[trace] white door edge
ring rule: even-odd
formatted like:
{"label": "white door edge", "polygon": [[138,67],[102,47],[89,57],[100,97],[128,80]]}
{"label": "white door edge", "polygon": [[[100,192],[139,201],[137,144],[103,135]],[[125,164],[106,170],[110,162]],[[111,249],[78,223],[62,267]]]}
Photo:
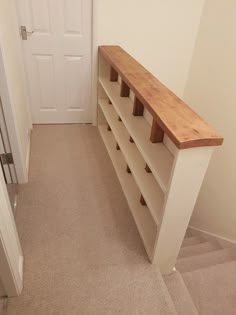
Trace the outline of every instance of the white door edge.
{"label": "white door edge", "polygon": [[97,126],[97,111],[98,107],[97,100],[98,86],[97,88],[98,82],[97,84],[98,70],[98,44],[99,46],[98,37],[98,32],[97,34],[98,24],[97,16],[98,8],[98,0],[92,0],[92,44],[91,42],[92,48],[92,52],[91,56],[92,60],[91,59],[92,67],[91,82],[92,86],[91,91],[91,95],[92,115],[92,122],[94,126]]}

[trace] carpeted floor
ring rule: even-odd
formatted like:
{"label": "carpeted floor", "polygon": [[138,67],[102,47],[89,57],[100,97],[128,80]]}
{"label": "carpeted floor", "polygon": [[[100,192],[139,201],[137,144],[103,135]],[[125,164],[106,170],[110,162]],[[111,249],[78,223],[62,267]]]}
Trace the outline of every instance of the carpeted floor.
{"label": "carpeted floor", "polygon": [[184,281],[198,310],[199,310],[199,314],[206,315],[235,315],[236,313],[236,261],[215,265],[208,268],[202,269],[197,270],[193,272],[185,273],[183,276]]}
{"label": "carpeted floor", "polygon": [[236,314],[236,248],[230,244],[225,245],[217,240],[207,237],[188,229],[176,263],[177,272],[162,277],[156,268],[150,264],[108,155],[96,128],[91,126],[71,125],[54,126],[36,126],[33,131],[30,164],[30,178],[29,183],[20,187],[19,201],[16,219],[25,259],[24,272],[24,290],[20,297],[8,299],[8,315],[152,315],[198,315],[232,315]]}
{"label": "carpeted floor", "polygon": [[4,301],[2,297],[0,297],[0,315],[3,315],[3,309]]}
{"label": "carpeted floor", "polygon": [[24,291],[20,297],[8,299],[8,315],[45,315],[49,314],[66,315],[95,314],[99,315],[118,314],[136,315],[141,314],[177,314],[160,273],[149,264],[146,254],[110,160],[96,128],[91,126],[71,125],[35,126],[33,131],[30,164],[30,178],[29,183],[20,187],[19,200],[16,217],[17,225],[25,257],[24,272]]}

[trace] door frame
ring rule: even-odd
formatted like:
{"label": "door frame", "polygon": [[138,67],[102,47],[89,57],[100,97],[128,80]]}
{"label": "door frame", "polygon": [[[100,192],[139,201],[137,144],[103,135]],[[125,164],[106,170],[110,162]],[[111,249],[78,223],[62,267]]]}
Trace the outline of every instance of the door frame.
{"label": "door frame", "polygon": [[[88,101],[90,104],[90,106],[88,110],[90,114],[89,124],[96,125],[95,116],[96,118],[96,105],[93,104],[93,96],[94,92],[93,90],[94,86],[93,81],[93,75],[94,71],[93,70],[95,66],[96,68],[96,62],[94,62],[94,55],[93,57],[94,51],[94,31],[95,31],[94,27],[94,23],[93,19],[95,14],[94,15],[94,10],[96,3],[97,0],[89,0],[90,2],[91,26],[90,24],[90,56],[89,60],[90,64],[90,74],[89,72],[90,81],[89,92]],[[27,80],[27,88],[30,89],[29,84],[29,75],[27,69],[26,61],[25,50],[23,43],[21,41],[21,48],[23,59],[23,64],[26,75]],[[20,29],[22,21],[23,20],[25,19],[25,16],[21,13],[19,5],[20,5],[16,0],[12,0],[16,3],[15,4],[17,15],[17,21],[19,29]],[[29,95],[29,110],[32,117],[32,98],[30,93],[28,93]],[[85,124],[87,124],[86,121]]]}
{"label": "door frame", "polygon": [[98,31],[97,33],[98,27],[98,18],[97,14],[98,10],[98,1],[100,0],[92,0],[92,28],[91,49],[91,58],[92,58],[91,62],[92,66],[91,81],[91,96],[92,116],[92,122],[94,126],[97,126],[97,109],[98,107],[97,103],[98,83],[97,79],[98,75],[98,44],[99,46],[98,39]]}
{"label": "door frame", "polygon": [[[99,43],[97,30],[98,28],[98,18],[97,14],[98,10],[98,1],[100,0],[90,0],[91,2],[91,41],[90,45],[91,51],[91,70],[90,79],[91,77],[90,91],[91,115],[91,120],[93,125],[96,126],[97,124],[97,85],[98,63],[98,47],[100,43]],[[17,3],[15,3],[17,12],[18,25],[20,28],[20,16]],[[23,49],[24,49],[22,43],[21,46],[21,51],[23,56],[24,56]],[[26,71],[25,59],[24,61],[24,68]],[[29,101],[31,104],[31,97],[29,97]],[[30,113],[32,108],[30,104]],[[28,83],[27,81],[27,85],[28,87]]]}

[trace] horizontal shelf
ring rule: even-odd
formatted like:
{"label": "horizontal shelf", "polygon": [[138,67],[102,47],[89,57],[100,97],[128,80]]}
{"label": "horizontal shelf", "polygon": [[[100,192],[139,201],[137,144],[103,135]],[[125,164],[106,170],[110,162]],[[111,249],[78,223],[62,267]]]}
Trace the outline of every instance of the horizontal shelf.
{"label": "horizontal shelf", "polygon": [[107,126],[103,125],[98,126],[102,138],[109,154],[118,177],[121,184],[122,189],[126,198],[134,219],[138,229],[149,258],[152,262],[154,249],[155,240],[157,232],[157,227],[152,218],[147,208],[147,207],[141,205],[139,201],[140,199],[140,192],[136,185],[132,175],[126,172],[126,163],[123,157],[121,152],[117,151],[115,147],[115,140],[113,134],[109,131],[107,131]]}
{"label": "horizontal shelf", "polygon": [[162,213],[164,201],[164,194],[157,182],[152,174],[145,171],[145,162],[142,157],[136,145],[129,141],[129,134],[126,129],[126,128],[122,122],[118,121],[118,116],[113,106],[108,104],[108,100],[104,99],[100,99],[99,104],[107,121],[111,128],[114,135],[115,139],[119,145],[121,150],[123,153],[126,161],[132,173],[138,187],[144,198],[156,224],[159,224],[162,218]]}
{"label": "horizontal shelf", "polygon": [[151,128],[147,122],[143,117],[137,116],[132,116],[133,105],[132,101],[127,97],[120,97],[120,85],[116,82],[110,82],[108,79],[99,77],[99,81],[100,83],[122,120],[129,133],[135,142],[138,148],[144,159],[148,165],[163,191],[166,192],[168,188],[168,185],[173,163],[173,156],[163,143],[151,143],[150,138]]}

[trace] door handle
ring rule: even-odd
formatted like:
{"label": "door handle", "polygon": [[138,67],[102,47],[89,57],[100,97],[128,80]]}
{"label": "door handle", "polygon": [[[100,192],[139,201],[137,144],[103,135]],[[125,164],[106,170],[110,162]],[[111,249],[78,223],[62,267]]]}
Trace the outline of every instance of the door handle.
{"label": "door handle", "polygon": [[33,31],[29,32],[28,30],[27,32],[26,26],[21,26],[21,35],[23,40],[27,40],[29,35],[30,36],[35,32]]}

